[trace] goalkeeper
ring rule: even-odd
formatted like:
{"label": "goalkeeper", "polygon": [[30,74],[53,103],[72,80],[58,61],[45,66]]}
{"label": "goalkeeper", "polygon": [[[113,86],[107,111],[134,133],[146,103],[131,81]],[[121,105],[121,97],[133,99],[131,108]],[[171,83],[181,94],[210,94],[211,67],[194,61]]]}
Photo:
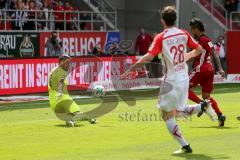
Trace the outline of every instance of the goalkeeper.
{"label": "goalkeeper", "polygon": [[67,88],[68,83],[67,78],[71,62],[71,57],[67,55],[63,55],[59,57],[59,66],[53,69],[50,74],[48,85],[49,97],[49,101],[51,109],[55,112],[56,116],[60,119],[66,121],[67,126],[74,126],[76,120],[87,120],[91,123],[95,123],[95,119],[87,117],[87,116],[80,112],[80,108],[79,107],[73,100],[69,95]]}

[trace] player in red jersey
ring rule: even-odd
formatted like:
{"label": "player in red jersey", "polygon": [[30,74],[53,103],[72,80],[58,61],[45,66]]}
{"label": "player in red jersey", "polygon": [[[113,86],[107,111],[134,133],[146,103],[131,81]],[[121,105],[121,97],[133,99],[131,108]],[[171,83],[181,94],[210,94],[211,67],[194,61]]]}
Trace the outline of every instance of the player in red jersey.
{"label": "player in red jersey", "polygon": [[[203,48],[205,50],[200,55],[194,58],[193,69],[190,73],[190,84],[189,95],[189,99],[199,104],[202,100],[196,95],[192,89],[192,88],[198,86],[196,85],[200,85],[202,89],[202,96],[203,100],[208,99],[209,99],[211,103],[213,108],[218,116],[219,126],[224,126],[225,119],[226,119],[219,108],[217,102],[211,97],[211,93],[213,89],[214,69],[210,61],[211,57],[212,56],[213,56],[215,60],[218,67],[218,72],[222,75],[220,76],[225,77],[225,73],[222,68],[219,58],[214,48],[210,38],[206,36],[205,32],[205,28],[204,25],[201,20],[197,18],[193,18],[190,22],[190,26],[193,33],[196,39]],[[199,113],[200,117],[201,113]]]}

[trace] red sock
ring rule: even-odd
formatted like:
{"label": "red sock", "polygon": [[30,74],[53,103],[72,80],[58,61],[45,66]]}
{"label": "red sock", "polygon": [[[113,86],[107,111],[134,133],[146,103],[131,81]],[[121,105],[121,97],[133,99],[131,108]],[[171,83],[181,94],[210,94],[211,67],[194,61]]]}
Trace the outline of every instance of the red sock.
{"label": "red sock", "polygon": [[214,110],[218,116],[222,114],[220,110],[216,101],[211,97],[209,99]]}
{"label": "red sock", "polygon": [[196,103],[200,103],[201,101],[201,99],[195,94],[193,90],[189,89],[189,94],[188,98],[192,101]]}

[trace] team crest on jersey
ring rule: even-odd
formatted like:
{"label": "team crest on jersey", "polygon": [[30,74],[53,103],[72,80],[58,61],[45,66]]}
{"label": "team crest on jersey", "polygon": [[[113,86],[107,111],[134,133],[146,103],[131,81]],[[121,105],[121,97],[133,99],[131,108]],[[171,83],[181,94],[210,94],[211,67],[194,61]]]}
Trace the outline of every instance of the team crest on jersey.
{"label": "team crest on jersey", "polygon": [[212,42],[210,42],[212,41],[208,42],[209,47],[212,48],[213,46]]}

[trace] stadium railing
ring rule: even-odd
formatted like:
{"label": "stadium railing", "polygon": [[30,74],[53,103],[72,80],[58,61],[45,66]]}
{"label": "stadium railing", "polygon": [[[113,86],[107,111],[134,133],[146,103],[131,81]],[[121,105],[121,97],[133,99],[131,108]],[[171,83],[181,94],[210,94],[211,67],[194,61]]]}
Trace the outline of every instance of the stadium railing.
{"label": "stadium railing", "polygon": [[234,12],[231,12],[230,17],[230,29],[233,30],[240,30],[240,12],[236,12],[238,11]]}
{"label": "stadium railing", "polygon": [[[35,27],[32,31],[38,31],[55,30],[55,23],[58,22],[62,22],[64,26],[63,32],[64,31],[68,31],[67,29],[67,25],[70,24],[74,24],[77,28],[73,30],[75,31],[94,31],[92,32],[99,31],[114,31],[118,30],[117,27],[117,18],[116,14],[117,14],[115,11],[111,12],[101,12],[101,16],[98,15],[100,14],[95,12],[89,11],[68,11],[40,10],[22,10],[4,9],[0,9],[1,15],[2,15],[2,19],[0,19],[0,21],[2,20],[4,24],[4,26],[3,30],[7,32],[7,22],[11,22],[11,23],[19,21],[19,19],[13,18],[8,18],[14,13],[21,11],[28,13],[30,13],[28,12],[34,13],[34,19],[25,18],[27,19],[20,19],[21,23],[34,22],[35,26]],[[36,24],[40,22],[44,23],[45,21],[46,25],[45,29],[39,29]],[[55,16],[56,12],[58,14],[62,13],[63,15],[63,19],[61,20],[57,20],[56,21]],[[40,12],[49,16],[44,19],[39,19],[38,16]],[[81,29],[81,27],[80,27],[82,23],[87,23],[88,27],[85,29]],[[111,28],[106,24],[109,22],[115,24],[115,28]],[[106,18],[103,19],[102,17],[106,17],[106,15],[112,15],[112,17],[110,20]],[[87,14],[87,18],[83,19],[81,19],[81,15],[85,14],[83,13]],[[69,14],[73,15],[70,17],[75,17],[68,20],[67,19],[67,15]],[[23,25],[20,25],[20,27],[19,31],[24,31]]]}
{"label": "stadium railing", "polygon": [[218,1],[214,0],[197,0],[196,2],[199,4],[211,14],[211,16],[212,16],[218,20],[225,28],[228,28],[228,15],[227,11]]}
{"label": "stadium railing", "polygon": [[114,12],[116,13],[115,15],[111,14],[105,14],[105,16],[101,18],[105,19],[109,19],[110,21],[111,22],[115,19],[116,20],[115,23],[109,23],[107,24],[112,28],[114,28],[114,26],[117,26],[117,11],[115,7],[111,5],[112,4],[105,0],[84,0],[89,6],[91,8],[96,12],[101,13],[108,12],[112,12],[110,13]]}

